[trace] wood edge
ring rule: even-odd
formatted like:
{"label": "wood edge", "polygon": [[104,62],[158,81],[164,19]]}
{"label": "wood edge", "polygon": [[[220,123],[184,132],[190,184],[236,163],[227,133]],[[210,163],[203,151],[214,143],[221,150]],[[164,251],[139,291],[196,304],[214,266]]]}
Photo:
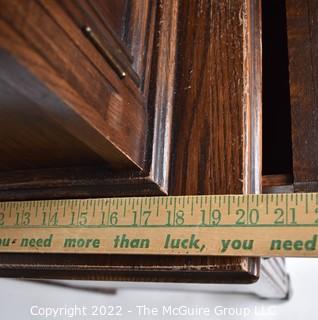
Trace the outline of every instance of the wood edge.
{"label": "wood edge", "polygon": [[70,198],[87,198],[123,196],[142,196],[146,194],[150,196],[161,195],[165,194],[151,178],[137,171],[130,171],[115,173],[110,173],[108,168],[77,167],[75,168],[66,168],[44,169],[22,171],[6,172],[0,173],[0,201],[19,200],[26,200]]}
{"label": "wood edge", "polygon": [[264,187],[275,186],[292,185],[293,183],[293,179],[291,175],[287,174],[275,174],[273,175],[264,175],[262,178],[262,186]]}
{"label": "wood edge", "polygon": [[173,112],[173,108],[175,77],[176,64],[177,44],[177,30],[179,1],[161,0],[159,7],[157,21],[157,25],[161,28],[157,30],[159,39],[159,44],[154,65],[156,68],[154,84],[155,92],[154,99],[155,111],[153,141],[153,150],[149,176],[155,181],[163,192],[168,193],[170,166],[170,160],[172,137],[172,130],[171,125]]}
{"label": "wood edge", "polygon": [[260,193],[262,184],[261,176],[262,168],[262,58],[261,15],[261,0],[246,0],[245,5],[246,12],[243,15],[243,38],[244,62],[243,66],[244,82],[244,86],[243,137],[244,160],[243,183],[243,193]]}
{"label": "wood edge", "polygon": [[262,183],[263,193],[291,193],[295,191],[292,176],[287,174],[279,174],[277,175],[267,175],[262,177]]}
{"label": "wood edge", "polygon": [[303,182],[295,182],[294,184],[294,188],[295,192],[317,192],[318,190],[318,181],[307,181]]}
{"label": "wood edge", "polygon": [[[211,263],[206,262],[199,257],[185,257],[181,260],[175,260],[176,256],[151,256],[143,263],[139,262],[146,257],[142,255],[135,255],[133,259],[124,255],[98,255],[93,258],[92,255],[58,254],[26,254],[4,253],[0,255],[0,276],[5,277],[19,277],[22,273],[24,278],[75,279],[89,280],[94,276],[96,280],[127,281],[163,282],[202,283],[255,283],[258,279],[258,272],[259,262],[247,264],[243,265],[238,257],[222,257],[222,262],[220,266],[217,262]],[[50,263],[54,258],[55,264]],[[230,260],[232,264],[227,264]],[[33,261],[37,261],[36,265]],[[171,263],[174,261],[178,263]]]}
{"label": "wood edge", "polygon": [[[243,175],[242,179],[243,183],[243,194],[258,193],[262,193],[261,177],[262,167],[262,64],[261,9],[261,0],[245,0],[243,3],[242,18],[243,30],[243,91],[244,89],[243,103]],[[254,276],[254,283],[259,279],[260,271],[260,258],[255,258],[242,257],[242,263],[247,273]]]}

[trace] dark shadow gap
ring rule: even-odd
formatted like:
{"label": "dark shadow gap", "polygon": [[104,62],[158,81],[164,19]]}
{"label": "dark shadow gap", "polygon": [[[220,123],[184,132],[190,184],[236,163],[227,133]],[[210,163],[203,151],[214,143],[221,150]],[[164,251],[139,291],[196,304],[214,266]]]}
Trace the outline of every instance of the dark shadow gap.
{"label": "dark shadow gap", "polygon": [[289,84],[288,54],[286,18],[285,0],[263,0],[262,4],[263,54],[263,160],[263,175],[284,174],[292,174],[292,153],[291,130],[291,114]]}

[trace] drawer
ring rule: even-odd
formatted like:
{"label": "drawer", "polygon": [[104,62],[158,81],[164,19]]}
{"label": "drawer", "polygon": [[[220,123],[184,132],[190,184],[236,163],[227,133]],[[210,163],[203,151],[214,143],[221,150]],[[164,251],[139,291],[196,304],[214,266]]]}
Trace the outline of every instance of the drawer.
{"label": "drawer", "polygon": [[[94,5],[88,1],[1,1],[0,21],[1,25],[1,57],[3,86],[9,86],[15,106],[17,97],[28,102],[28,112],[41,119],[37,125],[37,134],[33,134],[33,138],[18,142],[8,131],[5,140],[20,144],[22,148],[32,150],[13,161],[3,159],[0,167],[16,170],[35,168],[60,167],[59,156],[54,153],[48,154],[49,146],[58,146],[59,153],[64,153],[64,166],[74,165],[74,161],[68,162],[71,150],[63,145],[61,136],[79,146],[86,158],[95,158],[106,167],[114,167],[143,169],[146,155],[146,145],[148,137],[148,113],[147,102],[142,79],[133,68],[133,59],[128,48],[118,33],[116,20],[112,22],[114,30],[106,26],[98,15],[98,5],[104,10],[108,9],[98,1],[93,1]],[[25,83],[31,84],[28,78],[32,78],[32,88],[38,87],[38,97],[34,97],[34,92],[25,87]],[[47,133],[46,127],[61,132],[59,139]],[[10,112],[20,113],[17,109],[9,108],[10,102],[8,97],[6,112],[10,118]],[[119,66],[127,73],[124,78],[120,77],[114,65]],[[21,106],[21,116],[16,125],[23,128],[24,118]],[[10,79],[14,71],[20,73],[22,77]],[[122,4],[116,9],[121,15],[126,5]],[[82,31],[84,27],[92,29],[91,35]],[[39,154],[44,152],[48,155],[49,160]],[[153,43],[149,40],[149,51]],[[109,54],[108,59],[103,50]],[[5,150],[8,154],[13,151]]]}

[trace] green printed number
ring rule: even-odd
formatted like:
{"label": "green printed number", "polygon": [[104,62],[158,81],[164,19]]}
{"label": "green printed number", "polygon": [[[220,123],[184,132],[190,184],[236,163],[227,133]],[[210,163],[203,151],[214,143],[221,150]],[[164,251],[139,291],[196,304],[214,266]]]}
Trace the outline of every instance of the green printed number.
{"label": "green printed number", "polygon": [[[145,210],[139,213],[137,211],[133,211],[133,225],[135,226],[139,225],[146,226],[148,225],[148,221],[151,214],[151,211],[149,210]],[[139,216],[139,221],[137,221],[138,219]]]}
{"label": "green printed number", "polygon": [[17,212],[16,215],[16,225],[29,225],[31,221],[31,216],[30,212],[25,212],[21,213]]}
{"label": "green printed number", "polygon": [[102,225],[109,225],[107,226],[117,225],[118,223],[118,212],[115,211],[111,213],[107,213],[107,216],[105,212],[102,212]]}
{"label": "green printed number", "polygon": [[72,212],[71,217],[71,221],[70,225],[86,225],[88,221],[87,217],[88,213],[86,212],[79,212],[77,216],[75,212]]}
{"label": "green printed number", "polygon": [[172,214],[170,210],[168,210],[167,213],[167,221],[166,225],[170,226],[171,225],[183,225],[184,223],[184,212],[183,210],[179,210],[174,213],[176,214]]}
{"label": "green printed number", "polygon": [[57,226],[58,224],[58,214],[56,211],[54,214],[46,213],[48,212],[43,212],[42,226],[43,225],[48,225],[46,226],[52,225]]}
{"label": "green printed number", "polygon": [[118,223],[118,212],[115,211],[113,212],[109,215],[109,225],[117,225]]}
{"label": "green printed number", "polygon": [[219,209],[215,209],[211,211],[208,217],[208,221],[206,221],[206,214],[205,210],[201,210],[202,218],[202,224],[205,225],[215,225],[215,226],[219,224],[221,220],[222,215],[220,210]]}
{"label": "green printed number", "polygon": [[297,224],[296,219],[296,212],[295,208],[290,208],[290,209],[289,213],[287,210],[286,212],[281,208],[276,208],[274,212],[275,216],[276,214],[276,220],[275,218],[274,224],[283,224],[281,225],[288,224]]}
{"label": "green printed number", "polygon": [[236,221],[236,224],[239,225],[246,225],[250,224],[251,225],[255,225],[258,223],[259,219],[259,211],[256,209],[252,209],[248,211],[247,211],[243,209],[239,209],[235,212],[238,217]]}

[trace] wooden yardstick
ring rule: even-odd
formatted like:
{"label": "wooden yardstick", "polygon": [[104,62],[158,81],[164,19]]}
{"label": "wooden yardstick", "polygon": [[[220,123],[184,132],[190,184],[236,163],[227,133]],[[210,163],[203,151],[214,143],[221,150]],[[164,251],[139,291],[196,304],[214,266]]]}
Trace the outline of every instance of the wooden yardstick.
{"label": "wooden yardstick", "polygon": [[290,194],[225,195],[109,198],[74,200],[56,200],[9,202],[0,202],[0,252],[83,253],[141,254],[186,255],[275,256],[318,256],[318,193],[294,193]]}

